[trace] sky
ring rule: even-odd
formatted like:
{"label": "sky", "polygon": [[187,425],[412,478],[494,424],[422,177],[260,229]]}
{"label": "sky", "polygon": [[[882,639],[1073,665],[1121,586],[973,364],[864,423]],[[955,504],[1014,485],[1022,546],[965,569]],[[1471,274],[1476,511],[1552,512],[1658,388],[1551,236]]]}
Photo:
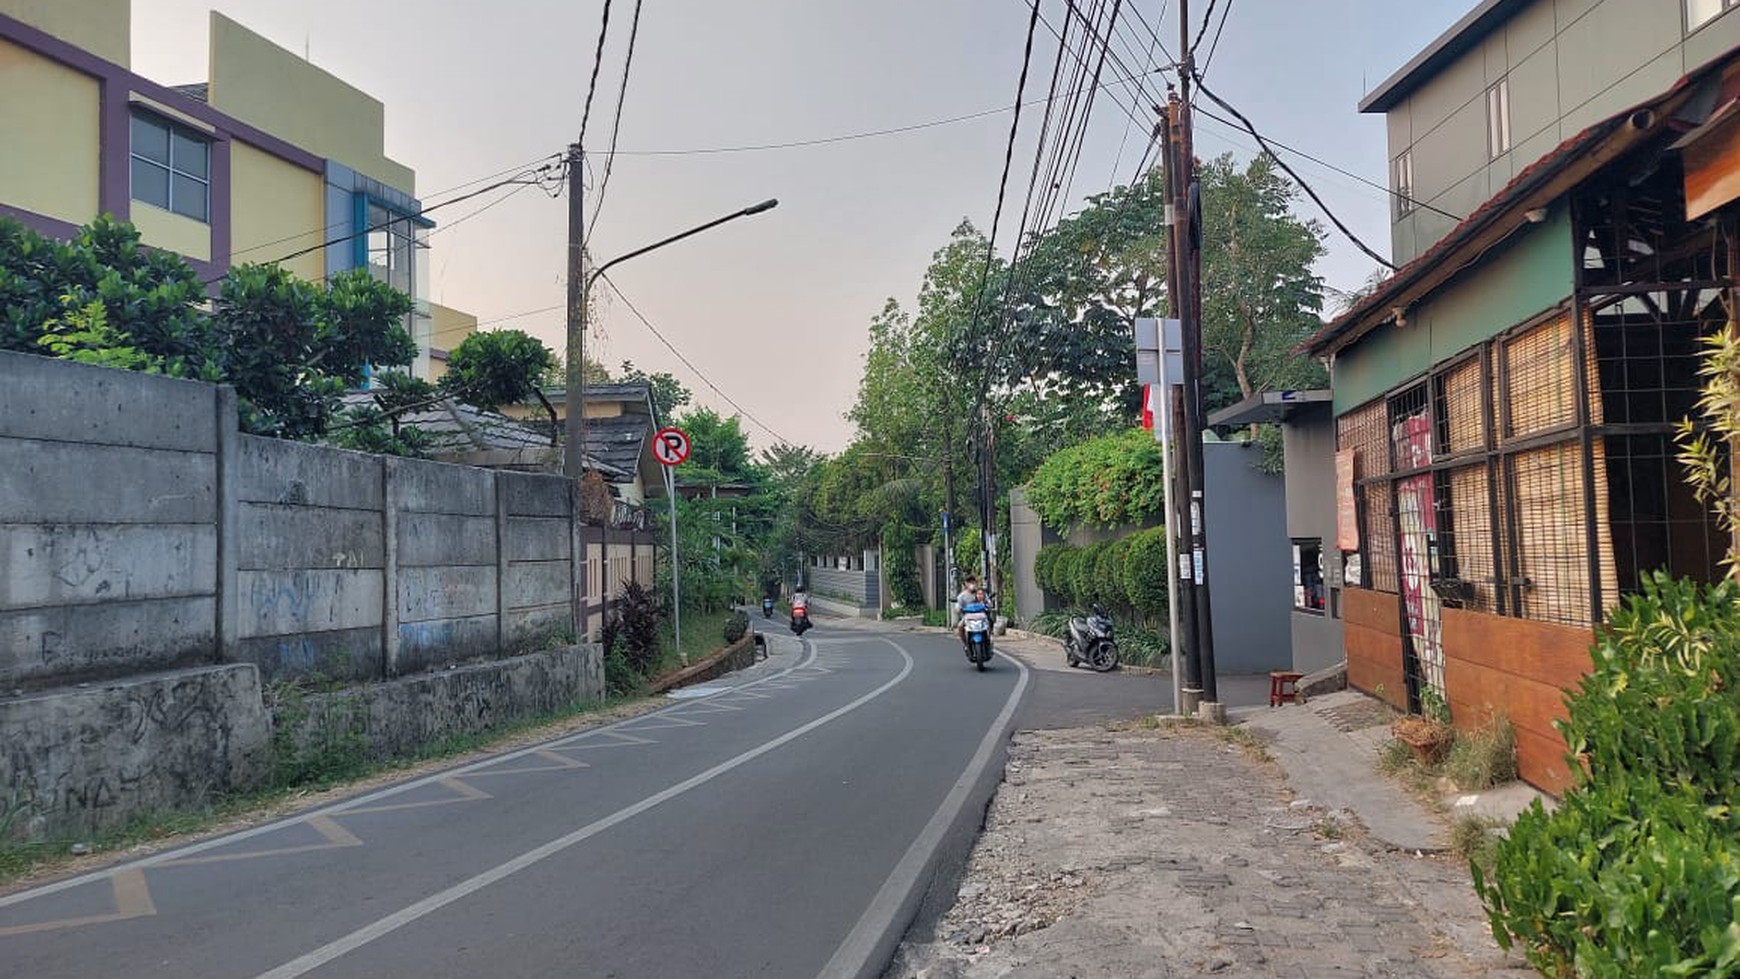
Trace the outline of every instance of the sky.
{"label": "sky", "polygon": [[[1028,19],[1026,0],[651,0],[643,5],[607,192],[599,198],[634,3],[616,0],[587,130],[589,251],[599,262],[769,197],[781,205],[623,264],[609,274],[624,296],[700,373],[684,364],[601,282],[587,351],[613,368],[623,361],[676,375],[702,404],[744,418],[754,446],[790,441],[836,452],[851,440],[850,408],[863,362],[869,320],[891,296],[910,309],[931,256],[963,218],[990,228],[1011,117],[1006,111],[970,121],[820,146],[733,153],[671,152],[797,141],[901,127],[1012,105]],[[206,80],[209,9],[216,9],[386,103],[386,153],[414,169],[425,207],[451,188],[560,152],[579,134],[603,0],[133,0],[133,70],[169,85]],[[1383,117],[1358,114],[1357,101],[1472,7],[1475,0],[1218,0],[1227,20],[1205,80],[1268,136],[1383,185],[1387,168]],[[523,329],[561,351],[567,204],[530,187],[505,189],[435,212],[430,298],[498,326]],[[1145,137],[1109,97],[1097,100],[1069,205],[1131,178]],[[1390,229],[1385,192],[1291,156],[1288,160],[1357,234],[1387,255]],[[1331,288],[1356,288],[1376,265],[1330,228],[1319,272]],[[1010,251],[1041,109],[1025,109],[998,250]],[[1254,140],[1199,116],[1198,155],[1254,155]],[[1176,52],[1180,0],[1128,0],[1122,22],[1133,5]],[[1039,26],[1027,98],[1044,93],[1057,41]],[[1061,26],[1065,0],[1040,0],[1043,16]],[[1301,216],[1322,217],[1304,201]]]}

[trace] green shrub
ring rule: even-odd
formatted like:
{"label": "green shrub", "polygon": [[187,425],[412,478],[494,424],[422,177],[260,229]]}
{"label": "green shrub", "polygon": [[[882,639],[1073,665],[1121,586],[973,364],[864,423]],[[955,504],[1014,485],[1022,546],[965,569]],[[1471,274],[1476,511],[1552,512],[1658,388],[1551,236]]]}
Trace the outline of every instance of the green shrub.
{"label": "green shrub", "polygon": [[727,645],[734,644],[740,640],[747,634],[749,627],[749,616],[741,610],[736,610],[725,620],[722,631],[722,638]]}
{"label": "green shrub", "polygon": [[1055,597],[1063,598],[1066,590],[1060,585],[1057,575],[1058,569],[1067,558],[1068,551],[1073,550],[1072,546],[1059,542],[1043,545],[1035,556],[1034,565],[1035,583],[1045,592]]}
{"label": "green shrub", "polygon": [[1045,523],[1053,527],[1094,526],[1109,527],[1139,522],[1161,511],[1163,500],[1163,482],[1159,447],[1151,432],[1135,427],[1066,447],[1044,460],[1025,488],[1028,502]]}
{"label": "green shrub", "polygon": [[1518,775],[1514,731],[1508,719],[1501,714],[1496,716],[1486,725],[1478,729],[1458,732],[1443,766],[1444,773],[1463,791],[1481,791],[1512,781]]}
{"label": "green shrub", "polygon": [[1124,557],[1128,550],[1128,537],[1105,543],[1096,554],[1092,582],[1092,596],[1094,603],[1115,607],[1124,605],[1123,573]]}
{"label": "green shrub", "polygon": [[1488,911],[1494,935],[1505,948],[1519,942],[1532,965],[1547,975],[1568,977],[1729,976],[1740,973],[1740,839],[1733,808],[1740,785],[1740,586],[1729,581],[1709,587],[1656,575],[1612,614],[1592,653],[1593,671],[1567,700],[1568,720],[1562,724],[1577,782],[1551,814],[1538,803],[1522,815],[1496,850],[1489,874],[1474,864],[1475,886]]}
{"label": "green shrub", "polygon": [[1098,592],[1096,579],[1101,551],[1106,547],[1102,541],[1080,549],[1071,565],[1071,594],[1074,604],[1092,605]]}
{"label": "green shrub", "polygon": [[1167,532],[1162,526],[1139,532],[1131,537],[1122,570],[1122,580],[1125,602],[1139,614],[1154,622],[1166,617],[1168,601],[1169,567],[1167,557]]}
{"label": "green shrub", "polygon": [[926,626],[945,627],[949,624],[949,612],[945,609],[935,609],[925,608],[922,614],[922,624]]}

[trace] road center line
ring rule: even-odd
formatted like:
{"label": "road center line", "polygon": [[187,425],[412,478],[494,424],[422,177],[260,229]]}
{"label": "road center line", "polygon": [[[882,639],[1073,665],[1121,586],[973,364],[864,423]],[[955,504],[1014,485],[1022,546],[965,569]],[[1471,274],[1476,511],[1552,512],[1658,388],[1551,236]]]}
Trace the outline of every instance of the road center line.
{"label": "road center line", "polygon": [[489,886],[560,853],[604,831],[679,796],[811,732],[875,700],[906,679],[914,669],[914,660],[902,647],[892,643],[904,662],[898,675],[860,697],[805,724],[640,801],[439,892],[259,976],[258,979],[294,979]]}
{"label": "road center line", "polygon": [[[917,899],[914,890],[942,840],[1000,743],[1031,677],[1027,666],[1014,656],[998,651],[996,655],[1015,665],[1020,674],[1014,688],[954,786],[888,877],[848,936],[822,970],[817,979],[845,979],[866,974],[866,967],[877,961],[868,974],[876,975],[882,972],[878,947],[910,901]],[[905,650],[892,640],[884,639],[905,655]],[[902,932],[906,923],[900,922]]]}
{"label": "road center line", "polygon": [[771,683],[813,663],[819,655],[812,642],[799,638],[805,654],[798,662],[761,678],[727,688],[706,697],[677,702],[654,711],[556,738],[503,754],[491,755],[468,764],[396,784],[359,796],[341,800],[317,809],[149,856],[0,897],[0,909],[110,878],[121,873],[180,861],[197,854],[277,831],[319,816],[342,815],[345,811],[476,770],[605,733],[641,720],[655,717],[732,692]]}

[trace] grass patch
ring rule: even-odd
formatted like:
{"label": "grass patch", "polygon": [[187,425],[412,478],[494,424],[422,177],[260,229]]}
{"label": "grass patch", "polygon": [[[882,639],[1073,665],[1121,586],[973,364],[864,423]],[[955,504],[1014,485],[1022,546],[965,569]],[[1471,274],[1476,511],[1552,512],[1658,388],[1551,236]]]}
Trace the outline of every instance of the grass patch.
{"label": "grass patch", "polygon": [[1443,765],[1443,772],[1463,791],[1480,791],[1515,780],[1518,776],[1514,730],[1507,718],[1499,713],[1483,727],[1471,731],[1459,732]]}
{"label": "grass patch", "polygon": [[1465,815],[1456,819],[1452,824],[1450,838],[1450,849],[1457,857],[1480,869],[1483,874],[1490,875],[1493,870],[1499,838],[1496,830],[1500,824],[1479,816]]}
{"label": "grass patch", "polygon": [[[673,641],[670,619],[666,618],[661,628],[660,647],[663,653],[657,675],[682,665],[681,654],[685,654],[691,663],[723,648],[726,644],[723,637],[725,626],[732,616],[732,610],[726,609],[717,611],[700,613],[685,610],[682,619],[682,640],[680,655]],[[757,628],[765,631],[777,621],[756,617]]]}
{"label": "grass patch", "polygon": [[[630,703],[639,698],[614,698],[578,702],[569,706],[505,723],[484,732],[454,734],[425,745],[412,757],[374,761],[364,758],[359,744],[352,753],[342,754],[330,748],[319,749],[323,764],[279,757],[280,752],[294,750],[274,733],[268,782],[258,789],[221,797],[200,808],[138,815],[123,826],[75,839],[0,842],[0,886],[68,863],[87,854],[111,854],[192,834],[206,833],[237,820],[276,818],[306,806],[309,798],[361,779],[382,776],[481,750],[496,748],[549,726],[572,721]],[[22,807],[13,807],[10,820],[0,819],[0,829],[22,817]]]}
{"label": "grass patch", "polygon": [[1321,819],[1312,824],[1311,831],[1317,838],[1327,840],[1341,840],[1345,834],[1342,824],[1333,819]]}

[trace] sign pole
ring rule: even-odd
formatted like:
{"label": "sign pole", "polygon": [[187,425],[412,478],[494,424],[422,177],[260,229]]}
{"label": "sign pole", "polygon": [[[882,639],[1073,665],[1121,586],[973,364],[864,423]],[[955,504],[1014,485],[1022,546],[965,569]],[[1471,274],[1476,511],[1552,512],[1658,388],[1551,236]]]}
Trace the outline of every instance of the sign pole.
{"label": "sign pole", "polygon": [[688,660],[681,646],[680,566],[678,546],[677,510],[675,500],[676,496],[674,486],[674,467],[668,465],[664,467],[671,538],[672,600],[673,626],[674,639],[681,661],[686,667]]}

